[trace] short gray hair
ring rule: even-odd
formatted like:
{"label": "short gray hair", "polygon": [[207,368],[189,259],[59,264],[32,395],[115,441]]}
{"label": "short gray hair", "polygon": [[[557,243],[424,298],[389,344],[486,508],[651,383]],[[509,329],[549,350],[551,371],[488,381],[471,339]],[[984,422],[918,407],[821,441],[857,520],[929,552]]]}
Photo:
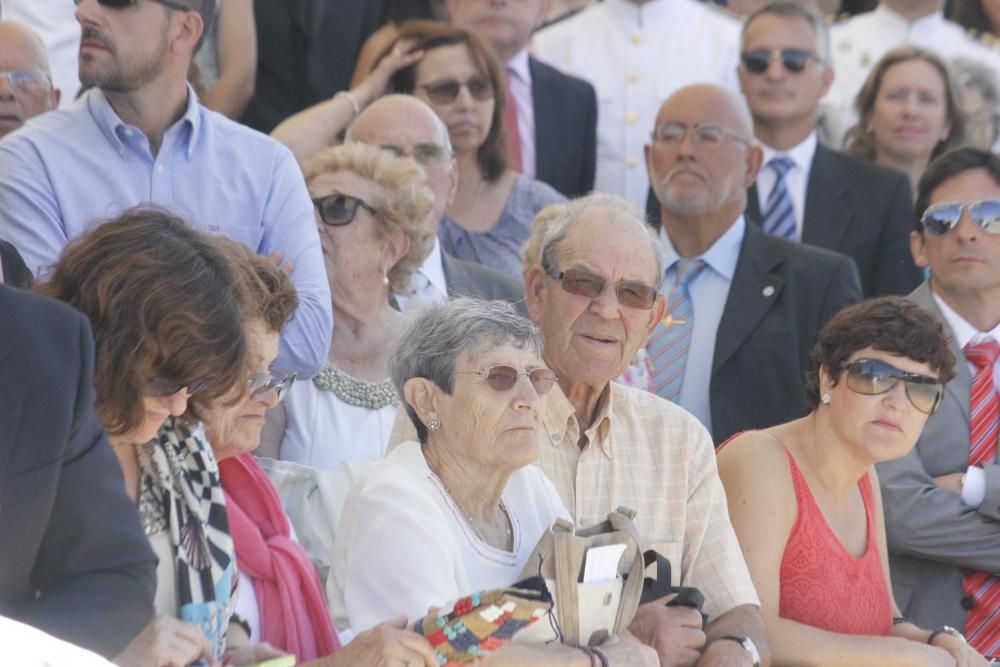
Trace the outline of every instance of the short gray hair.
{"label": "short gray hair", "polygon": [[466,298],[462,298],[423,309],[401,334],[388,362],[389,374],[408,416],[414,425],[420,442],[426,442],[428,431],[412,407],[406,403],[403,391],[404,383],[413,378],[424,378],[433,382],[448,395],[453,391],[456,360],[464,352],[475,353],[487,347],[495,347],[509,343],[520,348],[527,348],[541,356],[542,341],[536,326],[517,312],[513,305],[505,301],[488,301]]}
{"label": "short gray hair", "polygon": [[632,221],[643,230],[648,237],[654,256],[656,267],[656,276],[653,286],[659,291],[664,280],[665,262],[662,246],[656,232],[632,203],[618,196],[596,192],[584,197],[568,202],[560,213],[548,222],[547,230],[542,240],[537,262],[547,271],[555,268],[556,260],[562,243],[572,227],[579,221],[587,210],[595,208],[603,211],[608,219]]}
{"label": "short gray hair", "polygon": [[815,11],[809,7],[789,0],[777,0],[767,4],[748,16],[743,24],[740,39],[740,47],[744,49],[746,33],[749,27],[758,17],[771,15],[786,18],[797,18],[806,21],[812,28],[817,38],[817,48],[819,56],[825,66],[832,67],[829,31],[826,21]]}

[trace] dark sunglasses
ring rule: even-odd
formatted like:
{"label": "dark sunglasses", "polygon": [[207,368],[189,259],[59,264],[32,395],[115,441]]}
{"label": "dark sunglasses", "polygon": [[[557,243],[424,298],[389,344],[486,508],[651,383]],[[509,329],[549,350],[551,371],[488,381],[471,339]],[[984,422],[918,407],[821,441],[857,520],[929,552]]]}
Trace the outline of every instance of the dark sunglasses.
{"label": "dark sunglasses", "polygon": [[513,367],[505,365],[490,366],[486,371],[456,371],[456,374],[470,374],[484,377],[487,385],[492,389],[499,392],[504,392],[512,389],[521,375],[527,376],[537,395],[542,396],[552,389],[557,378],[552,370],[545,368],[536,368],[529,371],[521,371]]}
{"label": "dark sunglasses", "polygon": [[447,104],[454,101],[463,87],[467,89],[470,95],[477,101],[485,101],[494,98],[493,86],[486,77],[477,76],[463,83],[455,80],[446,80],[425,85],[419,85],[427,94],[428,98],[436,104]]}
{"label": "dark sunglasses", "polygon": [[359,208],[366,210],[373,216],[377,216],[376,209],[359,198],[343,194],[332,194],[323,197],[313,198],[312,201],[319,213],[323,223],[330,226],[343,226],[352,222]]}
{"label": "dark sunglasses", "polygon": [[[97,0],[98,4],[102,6],[117,9],[124,9],[138,4],[140,0]],[[186,5],[176,0],[151,0],[172,9],[182,11],[198,11],[194,8]],[[83,0],[74,0],[74,5],[79,6]]]}
{"label": "dark sunglasses", "polygon": [[276,394],[279,403],[287,396],[297,377],[297,372],[286,373],[272,368],[267,372],[251,374],[248,380],[249,398],[256,399],[273,390]]}
{"label": "dark sunglasses", "polygon": [[865,395],[876,395],[885,393],[893,389],[900,380],[904,381],[906,394],[912,405],[918,410],[929,415],[935,411],[942,400],[944,388],[943,383],[938,379],[928,376],[903,371],[881,360],[861,358],[853,361],[840,363],[840,368],[848,370],[846,384],[854,392]]}
{"label": "dark sunglasses", "polygon": [[742,64],[748,72],[755,74],[761,74],[767,71],[771,63],[776,59],[780,61],[785,70],[791,73],[799,73],[803,71],[811,59],[815,58],[819,60],[815,54],[807,50],[790,48],[777,50],[757,49],[742,52],[740,56]]}
{"label": "dark sunglasses", "polygon": [[945,202],[937,203],[928,207],[922,216],[920,222],[926,232],[935,236],[941,236],[949,232],[959,224],[963,209],[967,210],[971,221],[990,234],[1000,234],[1000,200],[984,200],[972,202]]}
{"label": "dark sunglasses", "polygon": [[[564,272],[553,269],[546,271],[549,277],[561,281],[562,289],[567,292],[594,300],[601,297],[609,282],[601,276],[579,269],[571,269]],[[635,309],[650,310],[656,301],[657,289],[640,282],[630,281],[621,281],[614,286],[618,301],[622,305]]]}
{"label": "dark sunglasses", "polygon": [[155,376],[145,383],[144,389],[144,393],[150,396],[157,397],[161,397],[170,396],[184,389],[192,396],[202,392],[208,387],[209,380],[205,378],[188,382],[181,382],[160,376]]}

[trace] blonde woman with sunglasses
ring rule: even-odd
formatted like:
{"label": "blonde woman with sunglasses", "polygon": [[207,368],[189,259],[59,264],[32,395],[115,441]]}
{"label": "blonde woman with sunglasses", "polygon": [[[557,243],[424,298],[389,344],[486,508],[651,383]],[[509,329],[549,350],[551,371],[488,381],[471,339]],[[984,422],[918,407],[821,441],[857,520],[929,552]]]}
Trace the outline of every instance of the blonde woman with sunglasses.
{"label": "blonde woman with sunglasses", "polygon": [[813,412],[800,419],[767,429],[738,435],[719,448],[719,472],[725,486],[731,518],[758,593],[775,664],[984,667],[987,663],[949,626],[924,630],[900,615],[890,584],[883,506],[874,464],[904,456],[913,448],[927,420],[941,402],[945,383],[953,377],[955,361],[940,323],[926,310],[901,297],[880,297],[843,309],[824,327],[813,350],[804,395]]}

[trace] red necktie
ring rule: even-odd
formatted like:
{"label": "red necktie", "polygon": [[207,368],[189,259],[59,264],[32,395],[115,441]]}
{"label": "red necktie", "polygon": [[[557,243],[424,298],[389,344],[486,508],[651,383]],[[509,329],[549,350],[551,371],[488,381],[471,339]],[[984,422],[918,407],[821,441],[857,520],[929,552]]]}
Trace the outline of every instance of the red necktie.
{"label": "red necktie", "polygon": [[[965,356],[976,368],[970,394],[970,466],[996,462],[997,457],[998,435],[1000,431],[1000,400],[994,382],[994,365],[1000,353],[1000,344],[992,340],[985,340],[974,345],[965,346]],[[978,651],[988,657],[1000,656],[1000,579],[987,573],[967,570],[963,579],[963,586],[966,597],[973,602],[967,616],[966,633],[969,644]]]}
{"label": "red necktie", "polygon": [[517,105],[511,91],[510,82],[511,76],[515,76],[509,67],[505,69],[505,80],[507,92],[504,113],[504,120],[506,131],[508,153],[511,168],[517,171],[522,171],[521,146],[517,115]]}

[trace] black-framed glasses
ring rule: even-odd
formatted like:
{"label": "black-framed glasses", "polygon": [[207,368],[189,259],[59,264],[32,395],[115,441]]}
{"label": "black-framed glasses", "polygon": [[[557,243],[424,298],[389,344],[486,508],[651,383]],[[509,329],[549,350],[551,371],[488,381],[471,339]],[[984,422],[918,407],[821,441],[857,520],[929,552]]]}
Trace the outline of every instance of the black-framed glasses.
{"label": "black-framed glasses", "polygon": [[704,148],[713,149],[721,147],[727,137],[745,146],[749,146],[751,142],[735,131],[715,123],[698,123],[692,126],[677,122],[665,122],[654,129],[651,135],[652,141],[672,147],[680,146],[688,132],[691,131],[694,145]]}
{"label": "black-framed glasses", "polygon": [[380,148],[389,152],[398,157],[411,157],[419,163],[425,166],[441,164],[452,156],[445,147],[435,143],[419,143],[414,145],[409,152],[400,146],[393,144],[381,144]]}
{"label": "black-framed glasses", "polygon": [[526,371],[522,371],[508,365],[495,365],[483,371],[456,371],[456,374],[468,374],[483,377],[487,385],[495,391],[500,392],[508,391],[514,387],[519,377],[523,375],[528,377],[537,395],[542,396],[551,390],[557,380],[555,373],[547,368],[536,368]]}
{"label": "black-framed glasses", "polygon": [[331,194],[321,197],[313,198],[312,202],[318,211],[322,222],[330,226],[341,226],[346,225],[353,221],[359,208],[366,210],[373,216],[378,216],[375,208],[360,198],[344,194]]}
{"label": "black-framed glasses", "polygon": [[431,101],[436,104],[448,104],[454,101],[463,87],[467,89],[472,98],[478,101],[485,101],[494,98],[493,87],[489,79],[483,76],[475,76],[465,82],[461,82],[452,79],[439,81],[424,85],[417,86],[424,90]]}
{"label": "black-framed glasses", "polygon": [[52,85],[51,80],[49,76],[45,71],[38,69],[30,70],[0,71],[0,78],[6,78],[11,88],[17,92],[39,92],[51,90]]}
{"label": "black-framed glasses", "polygon": [[[594,300],[600,297],[608,285],[608,281],[602,276],[580,269],[572,269],[565,271],[550,269],[545,272],[549,277],[561,281],[562,289],[568,293],[588,298]],[[658,294],[655,288],[638,281],[622,281],[613,285],[619,304],[632,308],[646,310],[652,309]]]}
{"label": "black-framed glasses", "polygon": [[279,403],[287,396],[296,379],[297,375],[295,371],[288,373],[275,369],[264,372],[251,374],[248,380],[249,399],[256,399],[273,390]]}
{"label": "black-framed glasses", "polygon": [[846,385],[854,392],[865,395],[876,395],[885,393],[891,390],[902,380],[905,384],[905,392],[911,404],[918,410],[929,415],[937,409],[943,397],[944,385],[939,379],[924,375],[904,371],[886,362],[875,359],[860,358],[853,361],[842,362],[839,368],[847,370]]}
{"label": "black-framed glasses", "polygon": [[[105,7],[117,9],[124,9],[138,4],[140,0],[97,0],[98,4]],[[199,11],[195,8],[184,4],[178,0],[152,0],[152,1],[178,11]],[[76,6],[80,5],[83,0],[73,0]]]}
{"label": "black-framed glasses", "polygon": [[1000,200],[983,200],[970,202],[941,202],[929,206],[921,217],[920,221],[925,231],[934,236],[941,236],[948,233],[959,224],[963,209],[967,210],[971,221],[989,234],[1000,234]]}
{"label": "black-framed glasses", "polygon": [[150,396],[157,397],[161,397],[172,396],[185,388],[189,395],[193,396],[205,390],[209,383],[208,379],[204,378],[186,382],[177,381],[163,376],[154,376],[145,383],[144,389],[144,393]]}
{"label": "black-framed glasses", "polygon": [[787,49],[755,49],[742,52],[739,57],[745,69],[749,72],[755,74],[761,74],[767,71],[773,61],[779,61],[787,72],[795,74],[802,72],[812,58],[821,61],[816,54],[808,50],[793,48]]}

